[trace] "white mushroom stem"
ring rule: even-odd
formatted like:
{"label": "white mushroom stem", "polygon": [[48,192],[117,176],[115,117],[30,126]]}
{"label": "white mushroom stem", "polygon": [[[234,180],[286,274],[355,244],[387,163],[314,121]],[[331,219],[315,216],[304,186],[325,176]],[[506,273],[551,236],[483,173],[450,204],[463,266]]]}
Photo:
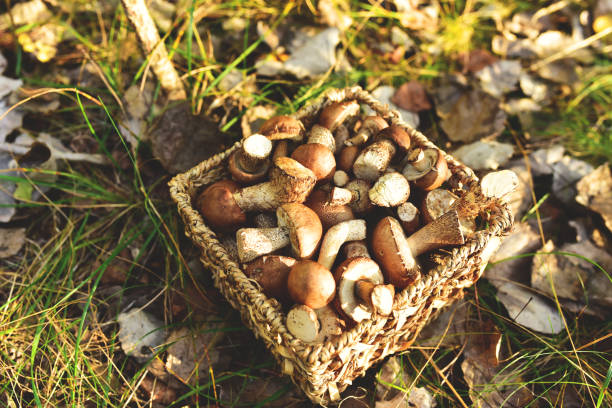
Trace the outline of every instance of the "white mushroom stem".
{"label": "white mushroom stem", "polygon": [[313,309],[304,305],[296,305],[287,313],[287,328],[291,334],[292,334],[297,338],[305,342],[313,342],[317,337],[321,328],[317,315]]}
{"label": "white mushroom stem", "polygon": [[382,207],[395,207],[407,201],[410,194],[410,188],[408,180],[402,175],[396,172],[383,174],[369,191],[369,199],[375,204]]}
{"label": "white mushroom stem", "polygon": [[397,150],[393,143],[388,140],[384,139],[370,145],[363,150],[356,159],[353,165],[353,172],[357,178],[373,182],[377,179],[384,173]]}
{"label": "white mushroom stem", "polygon": [[352,203],[356,198],[354,192],[345,188],[339,187],[334,187],[330,192],[329,197],[329,201],[331,205],[346,205]]}
{"label": "white mushroom stem", "polygon": [[357,219],[355,220],[350,220],[339,223],[330,228],[325,235],[322,242],[318,260],[318,263],[331,270],[341,246],[348,241],[354,241],[366,239],[366,221],[362,219]]}
{"label": "white mushroom stem", "polygon": [[344,187],[350,180],[350,179],[348,175],[345,171],[341,170],[337,170],[334,174],[333,179],[334,184],[339,187]]}
{"label": "white mushroom stem", "polygon": [[258,170],[262,164],[266,162],[272,151],[272,142],[266,137],[260,134],[255,134],[246,138],[243,143],[239,158],[240,165],[248,172],[254,172]]}
{"label": "white mushroom stem", "polygon": [[328,148],[333,154],[336,149],[336,145],[334,137],[331,131],[325,127],[315,124],[311,128],[307,142],[309,144],[316,143],[321,144]]}
{"label": "white mushroom stem", "polygon": [[383,315],[388,315],[391,313],[392,309],[395,292],[393,285],[376,284],[367,280],[360,280],[355,283],[355,291],[358,297],[369,306],[380,314]]}
{"label": "white mushroom stem", "polygon": [[238,252],[240,256],[240,261],[246,263],[251,261],[262,255],[269,254],[290,244],[290,232],[288,227],[278,227],[274,228],[243,228],[238,230],[236,234],[237,247],[242,249]]}

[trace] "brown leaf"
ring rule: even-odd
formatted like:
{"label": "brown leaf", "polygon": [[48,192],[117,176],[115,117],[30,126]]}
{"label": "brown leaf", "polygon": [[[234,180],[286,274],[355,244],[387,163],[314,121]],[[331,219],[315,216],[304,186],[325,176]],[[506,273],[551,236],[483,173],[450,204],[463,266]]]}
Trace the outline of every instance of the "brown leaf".
{"label": "brown leaf", "polygon": [[14,255],[18,253],[22,247],[25,241],[25,228],[17,228],[15,229],[0,229],[0,258],[6,258]]}
{"label": "brown leaf", "polygon": [[151,402],[156,403],[165,404],[169,404],[173,403],[176,399],[176,392],[171,388],[163,382],[155,379],[147,375],[140,384],[140,387],[144,390]]}
{"label": "brown leaf", "polygon": [[419,112],[425,110],[431,109],[431,104],[427,95],[423,85],[416,81],[410,81],[400,86],[396,91],[391,100],[398,106],[403,109],[414,112]]}
{"label": "brown leaf", "polygon": [[576,201],[601,215],[608,230],[612,231],[612,178],[610,168],[608,164],[604,164],[580,180],[577,185],[578,194],[576,198]]}
{"label": "brown leaf", "polygon": [[478,71],[489,65],[490,65],[497,61],[498,59],[486,50],[476,49],[469,52],[464,52],[459,54],[458,59],[460,63],[463,67],[463,72],[469,72],[473,73]]}

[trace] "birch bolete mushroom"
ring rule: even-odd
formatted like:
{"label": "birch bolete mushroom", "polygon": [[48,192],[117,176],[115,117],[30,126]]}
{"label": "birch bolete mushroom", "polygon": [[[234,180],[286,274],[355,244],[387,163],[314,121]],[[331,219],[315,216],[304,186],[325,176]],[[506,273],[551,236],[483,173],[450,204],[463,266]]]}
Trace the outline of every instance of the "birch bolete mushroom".
{"label": "birch bolete mushroom", "polygon": [[235,202],[234,195],[240,188],[238,184],[231,180],[221,180],[205,188],[198,197],[196,203],[197,207],[209,225],[214,228],[222,229],[232,229],[246,222],[246,214]]}
{"label": "birch bolete mushroom", "polygon": [[290,303],[290,298],[287,287],[289,272],[296,262],[295,258],[277,255],[264,255],[247,264],[244,270],[246,276],[258,282],[262,289],[263,293],[270,297],[277,299],[282,303]]}
{"label": "birch bolete mushroom", "polygon": [[341,222],[331,227],[326,233],[321,244],[318,261],[321,265],[329,270],[332,268],[341,246],[346,242],[351,241],[362,240],[366,238],[366,220],[358,219]]}
{"label": "birch bolete mushroom", "polygon": [[371,184],[364,180],[356,179],[347,183],[345,187],[334,187],[330,192],[330,202],[334,204],[348,204],[356,214],[363,214],[368,212],[374,207],[370,199],[369,194]]}
{"label": "birch bolete mushroom", "polygon": [[341,150],[338,156],[337,164],[337,168],[344,171],[348,173],[351,172],[355,161],[359,154],[360,150],[360,146],[344,146]]}
{"label": "birch bolete mushroom", "polygon": [[417,207],[413,204],[409,202],[406,202],[397,207],[397,212],[398,218],[404,230],[405,234],[409,235],[413,233],[419,228],[420,222],[419,211]]}
{"label": "birch bolete mushroom", "polygon": [[322,190],[315,190],[304,203],[307,206],[313,210],[318,216],[325,230],[338,223],[349,220],[354,219],[354,214],[352,210],[348,205],[340,204],[331,204],[328,198],[328,193]]}
{"label": "birch bolete mushroom", "polygon": [[264,122],[259,129],[259,133],[271,140],[286,140],[301,141],[303,140],[304,126],[301,121],[289,116],[281,115],[270,118]]}
{"label": "birch bolete mushroom", "polygon": [[372,244],[373,256],[379,263],[388,281],[401,290],[414,282],[420,277],[420,267],[417,261],[416,257],[424,253],[449,245],[459,245],[464,243],[464,238],[460,226],[457,211],[452,210],[442,216],[431,223],[426,225],[413,234],[406,238],[399,221],[392,217],[385,217],[377,225],[372,235]]}
{"label": "birch bolete mushroom", "polygon": [[243,143],[241,148],[233,153],[229,158],[228,163],[228,169],[234,179],[241,183],[253,183],[261,180],[265,177],[270,165],[269,157],[272,151],[272,142],[267,138],[260,134],[254,134],[244,139]]}
{"label": "birch bolete mushroom", "polygon": [[402,173],[406,179],[414,183],[415,186],[426,191],[430,191],[442,185],[448,177],[448,169],[446,160],[440,150],[435,148],[429,148],[427,149],[415,149],[408,157],[408,163],[404,168]]}
{"label": "birch bolete mushroom", "polygon": [[381,117],[377,115],[367,116],[364,120],[356,135],[345,142],[345,145],[350,146],[357,146],[361,145],[365,143],[372,137],[380,132],[380,131],[389,126],[387,122]]}
{"label": "birch bolete mushroom", "polygon": [[236,234],[236,240],[238,248],[238,254],[241,262],[248,262],[260,256],[271,253],[290,244],[294,256],[300,259],[312,257],[321,239],[322,231],[322,225],[316,213],[306,206],[298,203],[289,203],[279,206],[276,212],[279,227],[273,228],[243,228],[238,230]]}
{"label": "birch bolete mushroom", "polygon": [[335,102],[325,107],[320,114],[318,124],[328,129],[333,132],[349,118],[358,114],[360,109],[359,104],[354,100],[349,100],[351,101]]}
{"label": "birch bolete mushroom", "polygon": [[358,257],[348,259],[341,263],[336,270],[334,276],[336,280],[337,291],[336,304],[344,314],[357,323],[370,318],[373,311],[385,315],[390,315],[393,303],[394,292],[393,285],[384,285],[384,277],[377,263],[370,258],[364,257]]}
{"label": "birch bolete mushroom", "polygon": [[314,172],[318,180],[328,180],[332,178],[336,168],[336,161],[334,155],[335,145],[335,141],[332,134],[327,128],[315,124],[309,133],[309,137],[306,144],[299,145],[290,156]]}
{"label": "birch bolete mushroom", "polygon": [[396,172],[390,172],[380,177],[369,191],[368,194],[370,201],[376,205],[382,207],[396,207],[408,200],[410,193],[410,188],[408,180],[401,174]]}
{"label": "birch bolete mushroom", "polygon": [[406,152],[410,146],[410,137],[404,129],[397,125],[392,125],[381,130],[376,137],[376,141],[362,150],[355,160],[352,168],[355,176],[360,179],[364,179],[372,182],[378,179],[384,173],[397,151]]}
{"label": "birch bolete mushroom", "polygon": [[302,260],[294,265],[291,269],[288,279],[288,291],[291,297],[295,302],[315,309],[323,307],[330,303],[333,299],[336,291],[336,286],[334,278],[329,269],[319,263],[308,260]]}

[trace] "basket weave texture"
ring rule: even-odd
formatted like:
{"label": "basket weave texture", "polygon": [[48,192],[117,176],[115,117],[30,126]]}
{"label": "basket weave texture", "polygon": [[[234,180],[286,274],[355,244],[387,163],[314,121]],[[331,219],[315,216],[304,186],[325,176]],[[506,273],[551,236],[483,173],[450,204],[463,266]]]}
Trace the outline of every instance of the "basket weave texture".
{"label": "basket weave texture", "polygon": [[[247,277],[221,244],[194,206],[195,198],[202,187],[230,176],[225,167],[229,155],[242,145],[240,141],[227,150],[174,177],[169,184],[172,198],[178,204],[178,211],[184,222],[186,234],[201,250],[201,262],[211,271],[215,285],[233,307],[239,311],[244,322],[266,345],[282,368],[313,402],[325,405],[340,398],[340,393],[356,378],[364,374],[368,368],[388,355],[408,348],[431,316],[443,306],[462,296],[464,288],[471,286],[481,275],[490,251],[487,245],[491,240],[496,243],[510,230],[513,218],[506,205],[499,202],[489,209],[488,228],[476,232],[462,246],[452,249],[440,265],[425,274],[413,285],[396,294],[392,314],[386,317],[375,315],[329,341],[318,344],[308,344],[294,337],[286,328],[285,315],[279,303],[263,294],[257,283]],[[436,147],[424,135],[401,121],[399,114],[379,102],[358,86],[327,92],[317,100],[296,112],[293,117],[302,121],[307,129],[317,120],[319,112],[330,103],[351,100],[367,105],[390,123],[402,126],[411,136],[413,145],[424,147]],[[478,190],[478,180],[471,169],[445,154],[452,176],[448,181],[453,191],[459,195]]]}

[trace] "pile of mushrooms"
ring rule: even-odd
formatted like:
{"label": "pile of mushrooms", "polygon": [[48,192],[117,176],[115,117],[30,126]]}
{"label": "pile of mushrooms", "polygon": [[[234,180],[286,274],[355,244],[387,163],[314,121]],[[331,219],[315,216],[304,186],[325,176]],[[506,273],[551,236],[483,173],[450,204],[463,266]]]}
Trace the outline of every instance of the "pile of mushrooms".
{"label": "pile of mushrooms", "polygon": [[277,116],[266,121],[257,133],[243,140],[242,147],[229,157],[228,168],[231,178],[207,186],[197,197],[197,208],[250,279],[257,282],[264,294],[279,301],[286,312],[286,324],[289,331],[304,342],[322,342],[367,319],[392,314],[395,293],[418,281],[426,271],[427,260],[422,255],[438,249],[460,245],[476,230],[475,216],[466,217],[456,210],[462,199],[442,187],[450,175],[444,155],[439,149],[415,146],[406,130],[378,116],[360,116],[361,107],[356,100],[327,104],[308,130],[301,121],[288,116]]}

